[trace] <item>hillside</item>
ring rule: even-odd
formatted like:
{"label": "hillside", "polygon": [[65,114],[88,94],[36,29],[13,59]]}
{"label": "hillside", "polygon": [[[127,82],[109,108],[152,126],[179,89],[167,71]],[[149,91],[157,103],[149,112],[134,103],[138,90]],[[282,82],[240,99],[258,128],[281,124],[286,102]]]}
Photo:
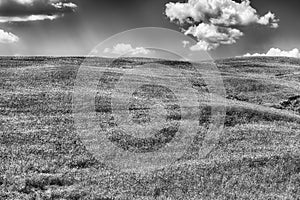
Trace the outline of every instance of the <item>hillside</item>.
{"label": "hillside", "polygon": [[[227,107],[223,133],[215,148],[205,159],[199,159],[197,153],[204,136],[199,132],[184,157],[173,165],[151,170],[144,173],[119,171],[111,169],[89,152],[78,136],[74,124],[72,104],[73,90],[77,71],[86,58],[10,57],[2,57],[0,63],[0,87],[1,91],[0,104],[0,199],[130,199],[296,199],[300,197],[300,60],[288,58],[241,58],[218,60],[216,63],[221,74],[226,92],[226,99],[222,99],[219,106]],[[158,63],[169,67],[189,70],[190,63],[145,59],[124,59],[114,63],[113,67],[125,69],[150,63]],[[91,58],[85,61],[92,67],[108,67],[109,59]],[[204,127],[209,122],[210,106],[209,104],[202,110],[199,122]],[[197,73],[192,81],[195,88],[200,90],[203,85]],[[105,113],[105,102],[95,107]]]}

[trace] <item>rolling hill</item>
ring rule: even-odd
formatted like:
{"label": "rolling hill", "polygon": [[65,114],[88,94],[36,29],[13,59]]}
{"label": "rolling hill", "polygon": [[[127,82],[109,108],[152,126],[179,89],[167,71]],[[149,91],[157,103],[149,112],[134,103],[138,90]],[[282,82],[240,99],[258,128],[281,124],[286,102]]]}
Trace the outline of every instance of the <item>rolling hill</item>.
{"label": "rolling hill", "polygon": [[[80,65],[84,62],[95,68],[107,67],[112,60],[99,58],[67,57],[62,58],[46,57],[0,57],[0,87],[1,91],[0,102],[0,199],[141,199],[299,199],[300,193],[300,59],[272,57],[268,58],[258,57],[217,60],[216,64],[223,79],[226,96],[218,102],[219,106],[227,108],[223,131],[215,147],[207,157],[200,159],[197,154],[205,133],[199,131],[184,156],[172,165],[145,170],[145,172],[121,171],[112,169],[96,158],[86,147],[75,130],[72,102],[76,76]],[[191,63],[148,59],[125,58],[113,63],[115,68],[129,69],[151,63],[157,63],[176,69],[189,70]],[[108,103],[96,97],[100,103],[96,105],[96,111],[101,114],[100,119],[108,123],[111,121],[106,115]],[[207,104],[202,110],[198,119],[201,126],[205,127],[209,122],[211,105]],[[194,89],[204,89],[197,73],[191,81]],[[137,121],[145,123],[147,115],[140,113]],[[176,119],[176,108],[170,108],[170,116]],[[144,109],[142,105],[131,109],[140,111]],[[184,113],[181,120],[189,122]],[[112,136],[112,140],[119,141],[116,137]],[[201,63],[193,66],[201,67]]]}

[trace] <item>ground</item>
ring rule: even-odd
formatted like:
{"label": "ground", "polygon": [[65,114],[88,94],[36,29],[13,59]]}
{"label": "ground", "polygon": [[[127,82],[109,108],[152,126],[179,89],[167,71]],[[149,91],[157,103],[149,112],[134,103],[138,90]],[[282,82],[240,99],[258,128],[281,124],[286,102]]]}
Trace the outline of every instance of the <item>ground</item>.
{"label": "ground", "polygon": [[[222,106],[226,106],[226,115],[223,132],[211,154],[203,159],[198,159],[197,151],[202,137],[200,132],[185,156],[172,165],[145,172],[123,172],[109,168],[92,154],[81,141],[74,126],[72,103],[73,91],[77,71],[86,58],[9,57],[2,57],[0,63],[0,87],[1,91],[0,102],[0,199],[151,199],[299,199],[300,191],[300,60],[288,58],[241,58],[217,60],[216,64],[222,76],[226,93],[226,100]],[[189,63],[144,59],[124,59],[114,63],[116,67],[125,68],[142,65],[146,63],[158,63],[181,69],[189,69]],[[90,58],[87,62],[92,66],[102,67],[111,61],[107,59]],[[199,121],[204,128],[210,112],[208,107],[201,114]],[[203,87],[203,82],[195,78],[192,82],[196,89]],[[95,109],[102,114],[110,111],[100,106]],[[148,120],[137,117],[140,124]]]}

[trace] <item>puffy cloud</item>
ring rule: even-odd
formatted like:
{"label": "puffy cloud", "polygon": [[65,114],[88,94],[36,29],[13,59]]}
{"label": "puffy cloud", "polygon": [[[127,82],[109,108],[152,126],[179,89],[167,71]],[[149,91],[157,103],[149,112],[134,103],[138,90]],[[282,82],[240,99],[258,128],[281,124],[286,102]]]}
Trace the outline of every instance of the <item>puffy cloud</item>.
{"label": "puffy cloud", "polygon": [[153,51],[143,48],[145,47],[139,47],[133,48],[131,44],[126,44],[123,43],[115,45],[112,49],[108,48],[105,49],[104,52],[105,53],[107,54],[108,53],[120,55],[124,55],[129,54],[133,56],[136,55],[146,55],[151,53]]}
{"label": "puffy cloud", "polygon": [[182,23],[185,22],[191,23],[196,22],[212,23],[216,25],[232,26],[233,25],[247,25],[252,23],[256,23],[266,25],[279,22],[275,18],[274,14],[270,12],[264,16],[260,17],[255,9],[250,6],[250,0],[245,0],[240,3],[230,0],[190,0],[186,3],[175,3],[171,2],[166,5],[166,14],[170,19],[171,21],[178,20]]}
{"label": "puffy cloud", "polygon": [[232,44],[236,42],[236,40],[243,36],[243,33],[237,29],[225,27],[220,27],[212,24],[208,24],[202,23],[197,26],[192,26],[188,28],[185,32],[186,35],[192,35],[197,38],[199,42],[198,42],[196,46],[192,46],[190,50],[204,50],[208,51],[216,48],[221,44]]}
{"label": "puffy cloud", "polygon": [[278,22],[279,20],[275,18],[275,14],[274,14],[270,12],[269,11],[266,15],[261,17],[258,21],[258,23],[263,25],[267,25],[271,24],[269,25],[273,28],[277,28],[279,27]]}
{"label": "puffy cloud", "polygon": [[239,3],[232,0],[189,0],[185,3],[176,2],[178,3],[171,2],[166,4],[165,15],[172,21],[178,21],[182,25],[189,25],[188,30],[182,29],[186,35],[192,35],[198,39],[199,43],[195,46],[191,47],[192,50],[211,50],[216,48],[222,44],[232,44],[244,34],[235,27],[242,26],[246,26],[252,24],[257,24],[269,26],[273,28],[278,28],[278,20],[273,13],[269,12],[263,16],[259,16],[257,12],[250,4],[250,0],[245,0]]}
{"label": "puffy cloud", "polygon": [[13,43],[18,41],[20,39],[17,36],[12,33],[8,32],[3,31],[5,30],[0,29],[0,43]]}
{"label": "puffy cloud", "polygon": [[300,53],[299,49],[296,48],[290,51],[285,51],[278,48],[271,48],[266,54],[262,54],[256,53],[252,54],[248,53],[243,56],[246,57],[261,56],[278,57],[289,57],[300,58]]}
{"label": "puffy cloud", "polygon": [[32,21],[45,20],[49,19],[52,20],[62,16],[66,13],[74,12],[78,6],[71,2],[63,0],[0,0],[0,15],[2,23],[9,22],[17,22]]}

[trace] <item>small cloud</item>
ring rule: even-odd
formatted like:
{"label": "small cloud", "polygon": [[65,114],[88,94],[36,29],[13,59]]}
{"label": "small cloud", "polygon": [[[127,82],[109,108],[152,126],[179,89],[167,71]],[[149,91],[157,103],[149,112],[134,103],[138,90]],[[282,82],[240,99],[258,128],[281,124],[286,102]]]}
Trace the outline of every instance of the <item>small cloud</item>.
{"label": "small cloud", "polygon": [[65,3],[60,2],[56,3],[52,3],[51,5],[58,9],[68,8],[75,9],[77,8],[77,5],[73,3],[69,2],[70,3]]}
{"label": "small cloud", "polygon": [[56,19],[62,16],[63,15],[32,15],[28,16],[23,16],[19,17],[19,16],[12,17],[0,16],[0,23],[13,22],[24,22],[35,21],[52,20]]}
{"label": "small cloud", "polygon": [[185,48],[191,43],[188,41],[182,41],[184,49]]}
{"label": "small cloud", "polygon": [[243,56],[244,57],[255,57],[253,56],[260,57],[289,57],[300,58],[300,53],[299,49],[296,48],[290,51],[285,51],[278,48],[272,48],[265,54],[256,53],[252,54],[248,53]]}
{"label": "small cloud", "polygon": [[224,44],[234,44],[243,34],[238,27],[251,25],[252,24],[258,24],[271,27],[272,28],[277,28],[279,20],[278,20],[273,12],[269,12],[261,17],[254,8],[250,4],[250,0],[245,0],[238,2],[231,0],[189,0],[186,2],[171,2],[166,4],[165,15],[173,22],[177,22],[188,29],[182,29],[185,34],[195,36],[199,42],[199,43],[190,48],[193,50],[212,50]]}
{"label": "small cloud", "polygon": [[14,35],[15,34],[8,32],[3,31],[5,30],[0,29],[0,43],[14,43],[18,41],[19,40],[18,36]]}
{"label": "small cloud", "polygon": [[151,53],[153,51],[143,48],[145,47],[139,47],[133,48],[131,44],[127,44],[121,43],[116,45],[111,49],[112,48],[108,48],[104,49],[104,53],[108,54],[109,52],[110,54],[123,55],[130,54],[131,56],[140,55],[146,55]]}
{"label": "small cloud", "polygon": [[13,0],[11,1],[15,1],[21,4],[31,4],[36,0]]}
{"label": "small cloud", "polygon": [[14,0],[20,4],[32,4],[34,1],[35,0]]}

